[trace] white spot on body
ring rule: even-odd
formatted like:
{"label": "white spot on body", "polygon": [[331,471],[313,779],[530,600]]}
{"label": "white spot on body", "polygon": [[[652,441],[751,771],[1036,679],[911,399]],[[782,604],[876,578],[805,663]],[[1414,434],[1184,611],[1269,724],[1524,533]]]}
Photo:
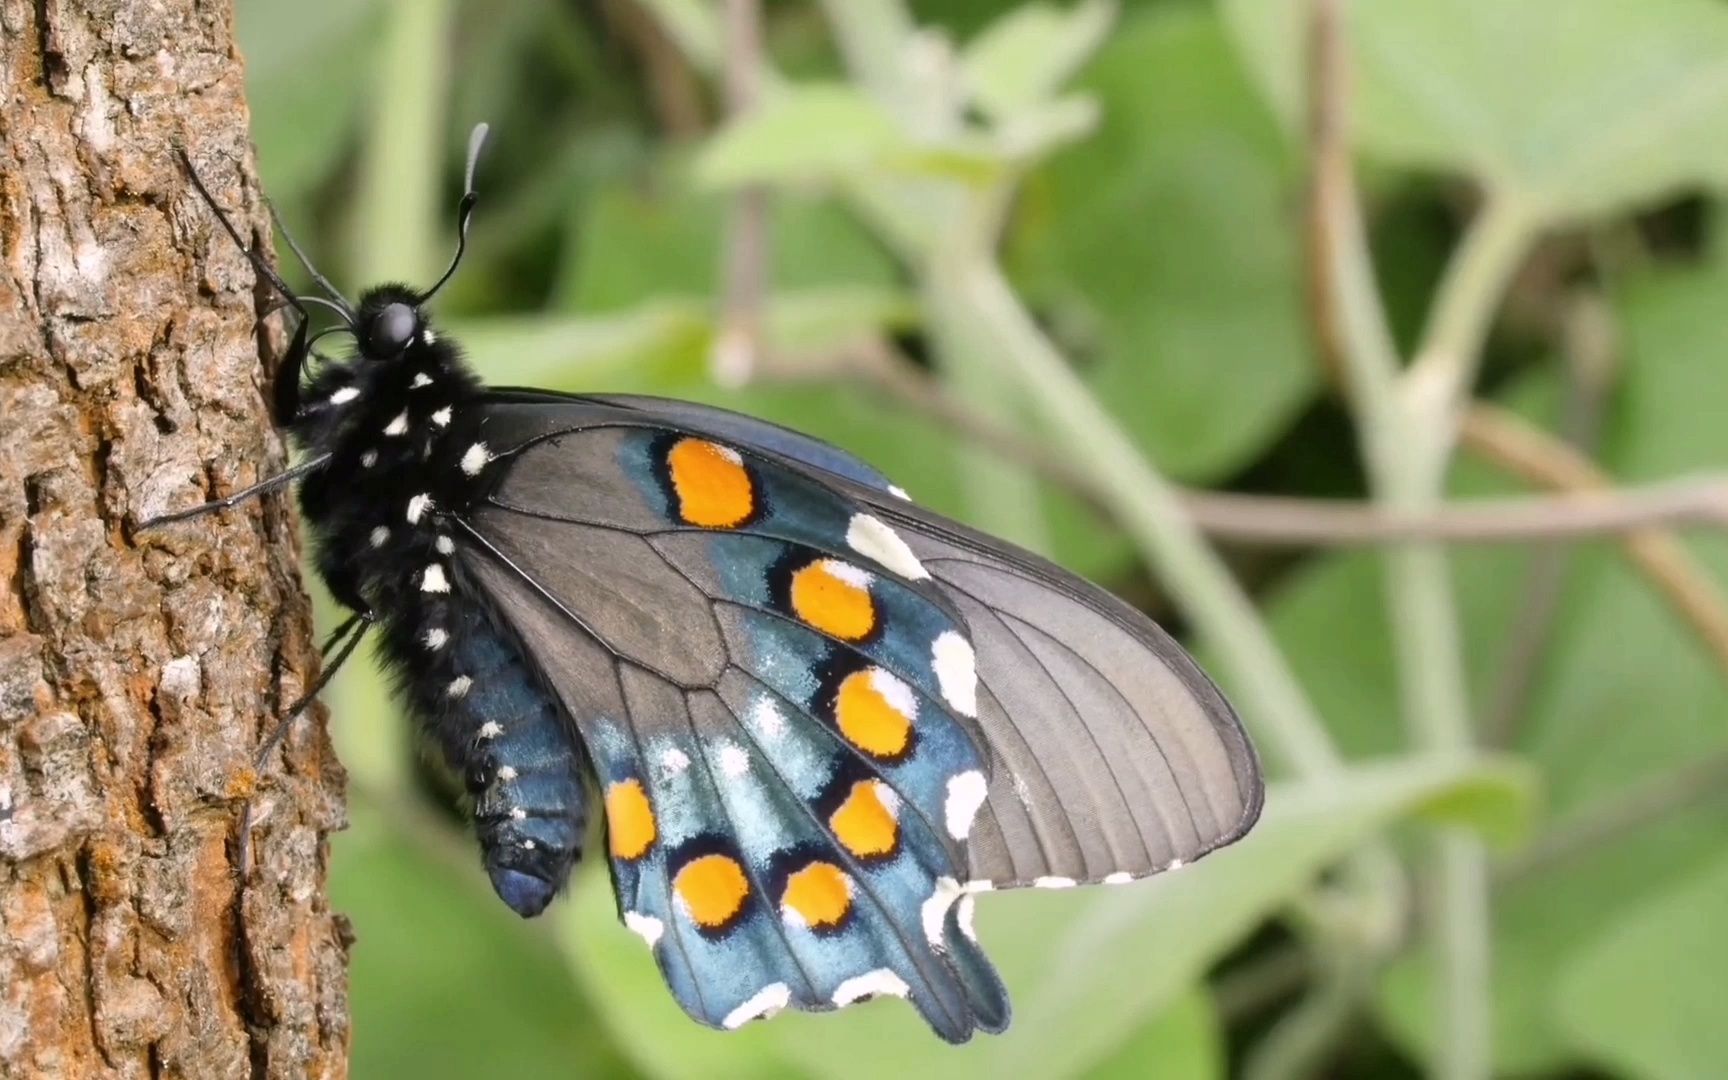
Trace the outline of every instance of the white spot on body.
{"label": "white spot on body", "polygon": [[786,983],[776,982],[766,986],[728,1013],[721,1023],[726,1030],[734,1030],[753,1020],[770,1017],[785,1008],[790,1000],[790,990]]}
{"label": "white spot on body", "polygon": [[687,754],[675,747],[669,747],[660,755],[660,764],[668,776],[676,776],[681,774],[690,766],[690,760]]}
{"label": "white spot on body", "polygon": [[424,572],[421,589],[427,593],[450,593],[450,585],[441,564],[433,563],[428,566]]}
{"label": "white spot on body", "polygon": [[427,631],[423,638],[423,642],[428,649],[435,651],[440,649],[448,642],[448,634],[443,628],[434,628]]}
{"label": "white spot on body", "polygon": [[356,387],[346,386],[336,390],[329,396],[329,402],[333,405],[339,405],[348,403],[360,397],[362,392]]}
{"label": "white spot on body", "polygon": [[440,535],[435,542],[435,546],[437,551],[442,554],[448,555],[454,553],[454,544],[451,537],[444,535]]}
{"label": "white spot on body", "polygon": [[845,541],[855,551],[895,574],[909,580],[927,580],[930,575],[900,535],[884,522],[870,514],[859,513],[852,516]]}
{"label": "white spot on body", "polygon": [[478,738],[482,740],[494,739],[505,733],[502,725],[494,721],[487,721],[482,725],[477,734]]}
{"label": "white spot on body", "polygon": [[1074,887],[1077,883],[1073,878],[1061,876],[1042,876],[1035,879],[1032,883],[1034,888],[1049,889],[1062,889]]}
{"label": "white spot on body", "polygon": [[472,686],[472,679],[463,674],[450,682],[447,687],[447,696],[453,699],[459,699],[465,696]]}
{"label": "white spot on body", "polygon": [[942,695],[949,704],[966,717],[977,717],[976,691],[977,687],[976,659],[972,644],[957,632],[945,631],[936,638],[932,646],[932,663]]}
{"label": "white spot on body", "polygon": [[411,382],[411,388],[418,389],[432,385],[433,381],[427,373],[421,372],[416,374]]}
{"label": "white spot on body", "polygon": [[1103,884],[1110,885],[1118,885],[1132,883],[1135,879],[1132,873],[1124,871],[1109,873],[1102,880]]}
{"label": "white spot on body", "polygon": [[977,813],[988,795],[988,781],[980,770],[969,770],[950,778],[946,784],[945,823],[950,836],[958,840],[966,839],[973,825]]}
{"label": "white spot on body", "polygon": [[469,476],[477,476],[492,459],[491,455],[484,443],[476,442],[466,451],[460,461],[460,469]]}
{"label": "white spot on body", "polygon": [[625,926],[644,940],[652,949],[662,937],[664,930],[664,923],[658,918],[632,911],[626,911],[623,918]]}
{"label": "white spot on body", "polygon": [[722,770],[727,777],[736,778],[744,775],[750,770],[750,761],[748,753],[735,743],[727,742],[720,750],[719,758]]}
{"label": "white spot on body", "polygon": [[832,997],[833,1005],[844,1007],[867,997],[883,995],[904,998],[910,993],[907,984],[895,973],[889,969],[881,968],[844,980],[836,989]]}
{"label": "white spot on body", "polygon": [[389,541],[390,531],[386,526],[378,526],[371,530],[369,537],[370,546],[374,548],[381,548]]}
{"label": "white spot on body", "polygon": [[408,431],[409,417],[405,409],[383,429],[383,434],[387,436],[402,436]]}
{"label": "white spot on body", "polygon": [[450,407],[446,406],[436,411],[432,414],[430,419],[434,425],[441,427],[447,426],[450,422],[452,417],[452,411]]}
{"label": "white spot on body", "polygon": [[508,765],[503,765],[497,771],[497,779],[502,782],[508,782],[516,779],[518,775],[518,771],[513,767]]}

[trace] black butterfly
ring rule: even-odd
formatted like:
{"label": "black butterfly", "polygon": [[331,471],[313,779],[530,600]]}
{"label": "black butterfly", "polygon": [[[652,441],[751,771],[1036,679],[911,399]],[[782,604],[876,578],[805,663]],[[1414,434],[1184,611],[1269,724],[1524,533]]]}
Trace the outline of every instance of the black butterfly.
{"label": "black butterfly", "polygon": [[[973,895],[996,888],[1126,882],[1185,864],[1243,835],[1256,819],[1264,790],[1254,753],[1233,710],[1185,652],[1141,613],[1048,562],[918,508],[870,466],[821,441],[739,414],[674,400],[484,388],[424,309],[459,265],[475,200],[473,174],[484,125],[471,140],[456,259],[430,290],[381,284],[352,304],[307,264],[324,296],[296,297],[255,253],[248,258],[302,317],[274,386],[274,416],[306,453],[302,464],[234,496],[149,522],[181,520],[296,481],[325,584],[355,615],[332,636],[334,672],[373,625],[411,712],[470,791],[483,862],[500,897],[522,916],[538,914],[564,885],[581,851],[592,787],[601,799],[620,917],[649,944],[677,1000],[699,1022],[728,1029],[786,1007],[823,1011],[883,993],[908,998],[941,1037],[955,1042],[1008,1024],[1007,993],[972,935]],[[316,340],[344,331],[356,353],[301,377]],[[310,337],[307,304],[335,311],[340,324]],[[238,245],[246,247],[186,160],[194,185]]]}

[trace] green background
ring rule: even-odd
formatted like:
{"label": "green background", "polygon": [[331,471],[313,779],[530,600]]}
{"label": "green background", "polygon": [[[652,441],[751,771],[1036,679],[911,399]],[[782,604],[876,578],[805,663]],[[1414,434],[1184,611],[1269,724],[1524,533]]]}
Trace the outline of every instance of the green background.
{"label": "green background", "polygon": [[[1165,618],[1173,609],[1128,537],[1092,508],[857,380],[815,370],[727,391],[708,377],[729,191],[745,180],[773,185],[770,333],[795,366],[870,332],[937,361],[945,390],[1064,457],[1061,433],[1036,430],[918,265],[941,265],[943,243],[858,204],[861,188],[944,210],[1014,185],[1000,256],[1021,303],[1151,464],[1182,484],[1298,496],[1363,497],[1367,491],[1348,414],[1328,385],[1304,308],[1301,3],[1290,0],[1034,4],[941,0],[911,4],[927,66],[964,84],[962,108],[920,133],[851,80],[821,4],[767,3],[770,56],[783,85],[754,124],[724,127],[706,0],[541,3],[536,0],[239,0],[255,137],[267,190],[325,272],[351,292],[380,279],[433,280],[448,256],[467,128],[491,122],[470,256],[436,312],[488,381],[698,397],[787,422],[859,452],[929,505],[1042,549]],[[589,863],[550,915],[523,924],[490,895],[471,842],[368,663],[350,666],[329,694],[336,740],[352,775],[351,828],[334,839],[333,900],[353,921],[354,1073],[359,1076],[1263,1076],[1289,1066],[1265,1047],[1319,999],[1333,940],[1376,925],[1352,915],[1316,934],[1317,877],[1351,853],[1411,850],[1420,819],[1463,822],[1495,840],[1491,1067],[1504,1076],[1667,1078],[1728,1076],[1728,702],[1722,669],[1609,543],[1584,542],[1565,555],[1503,545],[1460,549],[1452,566],[1475,713],[1490,714],[1535,563],[1558,565],[1556,608],[1513,705],[1493,727],[1503,757],[1437,760],[1409,751],[1375,555],[1241,546],[1226,552],[1351,766],[1326,782],[1276,773],[1266,820],[1248,841],[1183,874],[1118,892],[989,896],[980,906],[980,933],[1015,996],[1015,1028],[956,1050],[938,1044],[898,1002],[778,1020],[723,1037],[684,1020],[637,940],[617,927],[603,867]],[[1568,415],[1567,313],[1588,300],[1611,327],[1613,361],[1591,453],[1627,485],[1711,471],[1728,461],[1728,263],[1719,196],[1728,173],[1728,7],[1715,0],[1378,0],[1352,15],[1353,131],[1380,285],[1398,344],[1411,347],[1482,186],[1514,194],[1540,218],[1543,238],[1502,304],[1478,392],[1553,429]],[[1315,1075],[1417,1076],[1434,1061],[1434,967],[1421,948],[1394,943],[1355,988],[1351,1022],[1328,1035]],[[1460,496],[1520,492],[1500,471],[1464,457],[1450,479]],[[1688,547],[1721,581],[1728,555],[1721,535],[1690,534]],[[1424,907],[1421,878],[1392,921]]]}

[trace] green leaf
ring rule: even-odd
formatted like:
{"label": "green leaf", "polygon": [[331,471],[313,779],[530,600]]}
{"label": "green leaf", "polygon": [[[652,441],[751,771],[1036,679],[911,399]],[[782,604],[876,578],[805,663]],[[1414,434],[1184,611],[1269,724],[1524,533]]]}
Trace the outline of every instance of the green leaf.
{"label": "green leaf", "polygon": [[907,141],[888,114],[861,92],[843,85],[807,84],[774,94],[752,113],[729,122],[702,150],[694,170],[698,182],[713,189],[756,183],[787,183],[829,178],[855,170],[871,168],[900,153],[908,152]]}
{"label": "green leaf", "polygon": [[1276,126],[1239,69],[1215,14],[1201,9],[1164,9],[1132,18],[1111,39],[1079,84],[1103,104],[1099,135],[1058,157],[1032,177],[1011,249],[1016,273],[1099,394],[1166,472],[1189,482],[1212,480],[1240,467],[1265,448],[1309,396],[1317,376],[1300,307],[1299,259],[1289,216],[1297,172]]}
{"label": "green leaf", "polygon": [[361,793],[351,803],[351,828],[332,839],[331,901],[351,919],[357,939],[349,972],[354,1037],[352,1071],[359,1076],[412,1076],[429,1080],[483,1076],[567,1076],[576,1062],[586,1076],[622,1075],[623,1059],[556,955],[544,947],[545,935],[517,919],[493,898],[474,864],[470,839],[453,829],[436,833],[438,843],[449,842],[456,857],[450,863],[428,856],[425,845],[408,839]]}
{"label": "green leaf", "polygon": [[1723,854],[1703,871],[1626,912],[1580,953],[1565,971],[1558,989],[1559,1021],[1577,1042],[1613,1071],[1650,1080],[1688,1080],[1717,1074],[1728,1059],[1728,996],[1723,995],[1721,976],[1728,968],[1728,936],[1722,932],[1728,909],[1728,854]]}
{"label": "green leaf", "polygon": [[1046,3],[1028,3],[1011,9],[969,42],[961,58],[962,75],[973,102],[984,112],[1000,119],[1052,98],[1074,73],[1102,44],[1117,14],[1113,0],[1085,0],[1068,8]]}
{"label": "green leaf", "polygon": [[[1728,144],[1719,137],[1728,124],[1728,9],[1713,0],[1378,0],[1348,6],[1354,71],[1356,136],[1364,152],[1394,164],[1463,173],[1512,195],[1556,221],[1601,215],[1728,179]],[[1224,0],[1243,49],[1283,113],[1292,122],[1301,115],[1304,0]]]}
{"label": "green leaf", "polygon": [[[1211,965],[1338,858],[1394,821],[1415,814],[1499,830],[1528,814],[1528,778],[1515,767],[1489,761],[1439,762],[1412,760],[1358,767],[1322,784],[1274,787],[1261,823],[1243,841],[1193,866],[1141,884],[1073,892],[1025,890],[980,898],[978,932],[1015,998],[1015,1022],[1006,1034],[953,1048],[935,1041],[905,1002],[883,1001],[829,1016],[788,1015],[746,1030],[748,1064],[789,1063],[823,1076],[941,1075],[953,1077],[1077,1076],[1116,1060],[1202,979]],[[615,987],[619,1003],[604,1002],[619,1038],[662,1076],[743,1068],[747,1058],[731,1056],[735,1043],[669,1027],[676,1008],[662,989],[658,1001],[642,1001],[637,990],[659,976],[640,941],[618,926],[609,899],[589,899],[561,924],[572,937],[570,955],[589,987]]]}
{"label": "green leaf", "polygon": [[1223,1025],[1210,997],[1201,989],[1192,989],[1176,998],[1174,1002],[1127,1039],[1109,1057],[1087,1068],[1088,1080],[1142,1080],[1152,1070],[1160,1080],[1224,1080],[1228,1075]]}

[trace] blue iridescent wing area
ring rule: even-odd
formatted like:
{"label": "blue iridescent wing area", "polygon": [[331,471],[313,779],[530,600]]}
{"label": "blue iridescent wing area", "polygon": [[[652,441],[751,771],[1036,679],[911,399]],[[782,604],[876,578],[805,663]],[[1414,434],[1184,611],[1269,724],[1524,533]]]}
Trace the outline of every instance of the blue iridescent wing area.
{"label": "blue iridescent wing area", "polygon": [[880,473],[836,447],[764,421],[708,406],[643,397],[595,398],[649,416],[664,409],[686,428],[755,448],[846,494],[899,538],[930,577],[928,581],[964,622],[979,676],[976,731],[988,755],[989,797],[968,841],[967,880],[999,888],[1125,882],[1184,865],[1242,836],[1259,816],[1264,788],[1256,756],[1233,709],[1185,651],[1150,619],[1107,592],[1034,555],[915,506]]}
{"label": "blue iridescent wing area", "polygon": [[604,801],[615,885],[623,921],[648,940],[674,995],[701,1022],[728,1028],[782,1008],[831,1009],[880,994],[907,997],[942,1037],[957,1041],[1007,1024],[1007,994],[972,936],[964,895],[968,836],[986,789],[985,752],[968,710],[977,699],[972,670],[953,659],[966,645],[960,618],[891,529],[845,494],[767,455],[644,421],[621,409],[518,403],[489,411],[476,461],[496,479],[489,501],[462,514],[475,543],[465,546],[461,570],[526,645],[581,734]]}

